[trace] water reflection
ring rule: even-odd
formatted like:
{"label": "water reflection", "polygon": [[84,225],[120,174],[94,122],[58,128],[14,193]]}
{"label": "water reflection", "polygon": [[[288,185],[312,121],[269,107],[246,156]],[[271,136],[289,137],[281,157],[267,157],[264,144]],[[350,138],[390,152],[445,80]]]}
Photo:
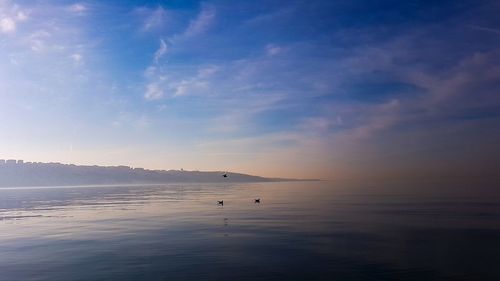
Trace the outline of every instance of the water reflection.
{"label": "water reflection", "polygon": [[[415,194],[413,189],[396,192],[340,186],[320,182],[316,183],[271,183],[226,185],[186,184],[63,188],[0,189],[0,280],[191,280],[195,279],[206,280],[357,280],[498,280],[500,259],[495,250],[500,248],[500,201],[496,199],[429,194]],[[219,200],[225,201],[223,206],[216,205]],[[262,198],[261,203],[255,203],[255,198]]]}

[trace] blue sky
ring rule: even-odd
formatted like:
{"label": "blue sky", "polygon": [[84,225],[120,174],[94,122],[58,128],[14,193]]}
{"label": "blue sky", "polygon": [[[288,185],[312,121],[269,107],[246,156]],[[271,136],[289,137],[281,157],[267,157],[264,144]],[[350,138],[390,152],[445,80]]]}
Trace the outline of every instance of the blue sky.
{"label": "blue sky", "polygon": [[500,4],[495,1],[121,1],[2,1],[0,7],[0,157],[32,161],[52,161],[82,164],[127,165],[158,169],[230,170],[268,176],[335,178],[481,175],[494,174],[500,158],[500,63]]}

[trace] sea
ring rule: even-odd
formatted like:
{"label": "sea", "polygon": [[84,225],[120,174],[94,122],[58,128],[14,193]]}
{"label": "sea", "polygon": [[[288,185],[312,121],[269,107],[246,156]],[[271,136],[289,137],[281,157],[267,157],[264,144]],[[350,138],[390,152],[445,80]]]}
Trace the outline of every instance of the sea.
{"label": "sea", "polygon": [[413,184],[385,182],[358,183],[327,181],[305,182],[235,183],[187,183],[147,185],[5,188],[0,188],[0,281],[45,280],[49,281],[100,280],[321,280],[500,280],[500,198],[491,191],[479,192],[475,185],[455,187],[429,183]]}

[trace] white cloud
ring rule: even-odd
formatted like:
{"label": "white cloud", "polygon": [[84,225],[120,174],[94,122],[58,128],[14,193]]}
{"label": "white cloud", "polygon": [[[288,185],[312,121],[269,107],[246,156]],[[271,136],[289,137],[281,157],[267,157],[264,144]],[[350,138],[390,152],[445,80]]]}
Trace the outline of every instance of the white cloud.
{"label": "white cloud", "polygon": [[148,31],[157,27],[162,26],[166,18],[166,10],[160,6],[152,12],[144,21],[143,26],[143,30]]}
{"label": "white cloud", "polygon": [[186,80],[183,80],[176,86],[174,96],[182,96],[187,94],[190,82]]}
{"label": "white cloud", "polygon": [[0,20],[0,30],[4,33],[10,33],[14,32],[16,28],[16,24],[14,20],[11,18],[7,17]]}
{"label": "white cloud", "polygon": [[82,63],[83,58],[81,54],[77,53],[76,53],[74,54],[73,54],[70,56],[76,64],[78,64]]}
{"label": "white cloud", "polygon": [[184,79],[177,83],[173,84],[174,92],[174,97],[179,96],[183,96],[189,94],[199,94],[206,93],[210,88],[210,83],[207,78],[208,78],[214,74],[219,71],[219,67],[215,66],[206,66],[208,67],[203,67],[199,69],[197,75],[189,79]]}
{"label": "white cloud", "polygon": [[28,16],[22,11],[18,11],[16,17],[17,20],[19,21],[23,21],[27,20]]}
{"label": "white cloud", "polygon": [[216,13],[216,9],[212,6],[204,5],[206,6],[203,6],[201,11],[198,15],[197,18],[191,21],[190,24],[184,34],[185,36],[189,37],[197,35],[202,33],[206,31],[214,21]]}
{"label": "white cloud", "polygon": [[266,49],[266,54],[270,56],[278,55],[284,51],[284,48],[282,47],[277,46],[273,44],[268,44],[265,49]]}
{"label": "white cloud", "polygon": [[74,13],[81,14],[87,11],[87,7],[84,5],[80,3],[77,3],[70,6],[69,7],[69,11]]}
{"label": "white cloud", "polygon": [[46,42],[51,37],[51,33],[45,30],[39,30],[30,34],[27,39],[30,49],[35,52],[39,52],[43,51],[46,47],[45,41]]}
{"label": "white cloud", "polygon": [[196,79],[184,80],[183,80],[174,87],[175,88],[174,97],[183,96],[189,94],[202,92],[208,89],[208,83],[205,81],[200,81],[195,78]]}
{"label": "white cloud", "polygon": [[166,54],[168,50],[168,46],[166,42],[162,39],[160,39],[160,44],[159,48],[155,51],[154,56],[154,61],[144,72],[144,76],[150,80],[149,84],[146,87],[146,91],[143,97],[147,100],[156,100],[160,99],[164,97],[164,92],[161,86],[162,82],[167,78],[159,72],[160,69],[158,65],[159,60]]}
{"label": "white cloud", "polygon": [[154,58],[156,63],[161,59],[161,57],[165,55],[168,49],[167,45],[163,39],[160,39],[160,45],[159,49],[155,52]]}
{"label": "white cloud", "polygon": [[213,75],[214,74],[219,70],[218,67],[214,66],[209,66],[207,67],[201,68],[198,72],[198,77],[201,78],[207,78]]}
{"label": "white cloud", "polygon": [[157,71],[157,67],[155,66],[149,66],[144,72],[144,76],[148,78],[154,77],[154,75],[155,75]]}
{"label": "white cloud", "polygon": [[160,85],[157,83],[149,83],[146,88],[146,92],[144,95],[145,99],[150,100],[157,100],[163,98],[164,94],[164,92]]}
{"label": "white cloud", "polygon": [[205,95],[210,94],[211,86],[211,82],[210,80],[214,74],[220,70],[220,67],[215,65],[204,66],[199,68],[197,74],[192,76],[177,76],[173,73],[168,76],[164,74],[162,69],[156,65],[150,65],[144,72],[144,76],[150,81],[147,87],[146,94],[143,96],[148,100],[153,100],[162,98],[165,93],[158,85],[164,85],[165,88],[168,88],[169,96],[172,97],[179,97],[189,95]]}
{"label": "white cloud", "polygon": [[[160,39],[160,45],[154,54],[154,61],[144,72],[144,76],[150,81],[146,88],[144,98],[148,100],[155,100],[163,98],[165,94],[160,85],[166,85],[172,92],[172,97],[177,97],[189,94],[199,94],[207,91],[209,83],[203,80],[211,76],[219,70],[214,66],[210,66],[199,69],[197,75],[191,78],[185,79],[180,79],[176,81],[171,81],[167,85],[163,81],[168,78],[162,75],[163,72],[159,66],[159,60],[168,53],[170,43],[178,38],[195,36],[205,32],[210,26],[214,20],[216,12],[214,6],[204,5],[196,18],[191,21],[185,32],[168,40]],[[149,30],[163,24],[166,11],[161,7],[159,7],[145,20],[143,30]]]}
{"label": "white cloud", "polygon": [[44,43],[40,40],[33,39],[35,40],[31,40],[30,45],[31,50],[35,52],[39,52],[43,50],[45,47]]}

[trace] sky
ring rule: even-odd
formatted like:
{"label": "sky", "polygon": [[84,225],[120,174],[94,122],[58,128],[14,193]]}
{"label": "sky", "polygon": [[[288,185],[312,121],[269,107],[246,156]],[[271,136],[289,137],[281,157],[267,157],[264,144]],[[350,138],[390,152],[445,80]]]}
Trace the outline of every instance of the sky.
{"label": "sky", "polygon": [[279,177],[337,179],[420,178],[452,178],[495,177],[500,171],[500,2],[475,0],[411,1],[384,0],[250,1],[18,1],[0,0],[0,158],[32,161],[106,165],[125,165],[155,169],[216,170]]}

